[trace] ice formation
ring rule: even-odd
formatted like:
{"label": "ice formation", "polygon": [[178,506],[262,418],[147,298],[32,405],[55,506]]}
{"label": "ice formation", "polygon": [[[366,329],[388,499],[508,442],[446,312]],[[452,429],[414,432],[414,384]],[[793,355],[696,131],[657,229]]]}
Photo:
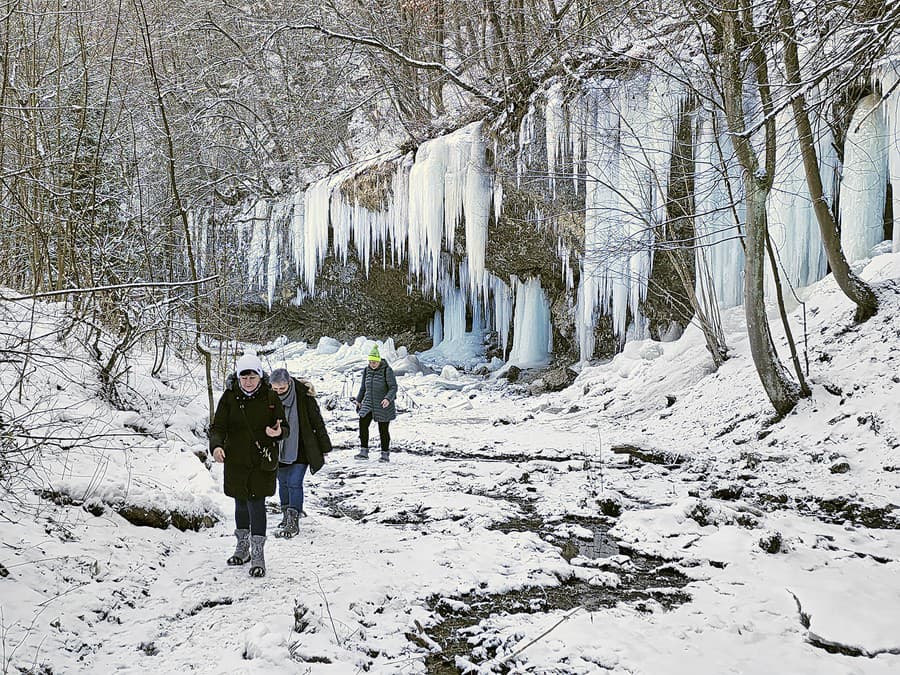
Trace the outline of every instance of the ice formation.
{"label": "ice formation", "polygon": [[548,300],[540,282],[540,278],[531,278],[524,282],[515,278],[515,313],[513,343],[508,362],[519,367],[532,367],[545,365],[552,350],[552,332],[550,328],[550,312]]}
{"label": "ice formation", "polygon": [[[518,127],[516,181],[545,169],[549,194],[556,195],[562,179],[571,177],[575,195],[584,200],[584,254],[577,256],[559,236],[557,247],[565,288],[575,291],[575,331],[582,361],[593,357],[597,319],[605,315],[620,342],[648,335],[642,310],[655,251],[654,229],[666,220],[670,168],[679,114],[693,119],[694,217],[698,297],[725,309],[742,303],[743,252],[741,226],[744,220],[741,173],[721,113],[707,100],[691,102],[681,82],[657,72],[622,81],[595,78],[568,92],[558,80],[534,96]],[[354,254],[367,275],[375,262],[408,265],[411,284],[440,299],[443,307],[428,323],[435,346],[470,340],[484,330],[494,330],[508,361],[526,366],[546,362],[553,348],[549,301],[539,278],[502,280],[485,267],[489,219],[501,217],[503,186],[488,158],[501,149],[489,148],[483,122],[474,122],[452,133],[423,142],[414,154],[379,156],[332,173],[279,202],[256,201],[242,216],[248,280],[272,303],[285,259],[291,262],[300,281],[296,303],[316,293],[316,278],[329,250],[343,263]],[[900,214],[900,73],[895,63],[876,67],[876,93],[859,103],[846,137],[844,166],[840,168],[827,124],[811,113],[826,199],[833,204],[837,192],[844,250],[851,260],[866,256],[882,238],[885,186],[891,182],[894,215]],[[826,261],[809,196],[790,108],[778,111],[777,168],[767,209],[780,275],[794,287],[811,284],[826,274]],[[201,250],[207,246],[207,218],[199,213],[190,221]],[[465,256],[457,261],[450,254],[459,225],[465,230]],[[538,205],[529,216],[538,228],[555,226]],[[745,106],[749,118],[758,115],[758,105],[749,91]],[[900,250],[900,231],[894,227],[894,250]],[[581,270],[577,288],[572,269]]]}
{"label": "ice formation", "polygon": [[868,257],[872,248],[883,240],[884,228],[883,216],[888,168],[888,148],[883,107],[879,105],[879,97],[873,93],[861,101],[852,117],[845,140],[843,177],[840,188],[841,244],[847,259],[853,261]]}
{"label": "ice formation", "polygon": [[892,195],[892,211],[894,222],[892,237],[893,241],[893,251],[900,251],[900,228],[896,225],[900,217],[900,59],[887,63],[880,67],[878,73],[880,78],[882,90],[887,96],[882,103],[886,124],[888,163],[888,171]]}
{"label": "ice formation", "polygon": [[706,302],[716,302],[723,308],[738,306],[742,301],[744,255],[739,224],[743,222],[743,203],[740,199],[740,173],[731,142],[723,130],[725,123],[721,115],[714,110],[704,107],[698,111],[698,128],[695,146],[695,173],[694,196],[698,296]]}

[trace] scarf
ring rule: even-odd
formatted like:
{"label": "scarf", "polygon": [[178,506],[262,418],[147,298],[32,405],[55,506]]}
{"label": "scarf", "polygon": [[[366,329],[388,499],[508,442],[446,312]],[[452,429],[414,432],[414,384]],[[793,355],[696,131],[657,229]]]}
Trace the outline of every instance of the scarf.
{"label": "scarf", "polygon": [[286,420],[292,433],[286,439],[279,441],[279,462],[283,464],[292,464],[298,460],[301,441],[297,395],[297,387],[291,378],[288,391],[279,397],[284,405]]}

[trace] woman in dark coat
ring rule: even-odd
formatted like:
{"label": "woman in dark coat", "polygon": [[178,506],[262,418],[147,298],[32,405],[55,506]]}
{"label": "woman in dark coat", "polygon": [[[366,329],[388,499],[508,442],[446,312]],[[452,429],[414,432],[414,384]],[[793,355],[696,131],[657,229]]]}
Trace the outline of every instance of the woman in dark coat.
{"label": "woman in dark coat", "polygon": [[273,533],[277,537],[290,538],[299,533],[299,519],[303,511],[304,495],[303,482],[308,467],[314,475],[324,465],[324,455],[331,451],[332,447],[320,410],[315,398],[315,391],[312,384],[291,376],[286,369],[278,368],[270,376],[270,384],[284,406],[286,418],[292,434],[280,442],[278,477],[279,494],[284,516],[281,527]]}
{"label": "woman in dark coat", "polygon": [[226,562],[230,565],[240,565],[251,562],[250,576],[260,577],[265,575],[264,547],[266,536],[265,498],[274,494],[277,464],[277,441],[289,435],[290,430],[281,401],[264,379],[262,363],[256,355],[244,355],[239,358],[236,365],[237,378],[227,387],[219,401],[210,431],[210,446],[214,460],[224,464],[224,493],[234,499],[237,546],[234,553]]}
{"label": "woman in dark coat", "polygon": [[390,443],[389,424],[396,416],[395,401],[398,389],[395,374],[388,364],[381,359],[377,345],[374,345],[368,357],[368,366],[363,369],[361,386],[355,400],[359,416],[359,434],[362,448],[355,458],[360,459],[368,459],[369,426],[373,420],[378,423],[381,449],[380,461],[389,462],[389,447]]}

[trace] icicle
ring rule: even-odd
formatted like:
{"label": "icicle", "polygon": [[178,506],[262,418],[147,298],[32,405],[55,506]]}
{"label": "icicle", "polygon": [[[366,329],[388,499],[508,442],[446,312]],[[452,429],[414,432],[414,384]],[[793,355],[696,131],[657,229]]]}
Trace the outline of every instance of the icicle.
{"label": "icicle", "polygon": [[493,173],[486,163],[487,149],[482,137],[482,126],[480,122],[469,126],[471,135],[465,179],[463,209],[465,217],[466,249],[467,262],[470,273],[470,288],[474,290],[480,287],[484,275],[488,225],[494,194]]}
{"label": "icicle", "polygon": [[503,200],[503,192],[502,181],[495,177],[494,181],[493,202],[493,211],[495,220],[499,220],[502,212]]}
{"label": "icicle", "polygon": [[[694,190],[695,214],[694,218],[697,241],[698,294],[712,302],[714,297],[722,309],[742,304],[744,255],[734,209],[739,220],[743,221],[743,201],[740,197],[741,182],[738,163],[730,139],[723,131],[725,122],[718,112],[704,109],[699,112],[699,128],[695,154],[695,173]],[[705,287],[705,270],[711,274],[712,288]]]}
{"label": "icicle", "polygon": [[[769,233],[776,249],[779,274],[793,287],[804,287],[824,277],[827,270],[827,261],[816,216],[807,186],[806,174],[800,149],[799,139],[792,110],[786,107],[775,116],[778,133],[776,139],[776,167],[767,207]],[[833,139],[829,127],[813,110],[809,112],[813,138],[823,181],[824,197],[831,202],[833,198],[831,177],[836,174],[837,162]],[[767,259],[767,292],[772,293],[772,271]],[[805,93],[809,100],[817,97],[817,89],[811,88]]]}
{"label": "icicle", "polygon": [[556,196],[556,173],[557,165],[564,155],[564,149],[568,143],[568,138],[562,83],[555,83],[548,88],[546,96],[545,121],[545,137],[547,164],[547,171],[550,190],[554,197]]}
{"label": "icicle", "polygon": [[882,241],[884,236],[883,221],[888,164],[888,151],[883,112],[878,104],[879,96],[871,95],[861,101],[852,117],[845,141],[843,180],[840,187],[841,245],[848,260],[853,261],[868,257],[874,245]]}
{"label": "icicle", "polygon": [[294,265],[295,273],[300,276],[302,268],[304,252],[304,190],[296,190],[291,197],[292,206],[289,235],[290,248]]}
{"label": "icicle", "polygon": [[571,145],[570,149],[572,162],[571,169],[574,193],[578,194],[580,184],[584,177],[582,169],[585,157],[586,130],[586,118],[587,104],[580,92],[570,103],[569,108],[571,120],[569,136]]}
{"label": "icicle", "polygon": [[443,340],[443,330],[442,317],[440,311],[436,311],[434,315],[432,326],[433,346],[434,347],[438,346]]}
{"label": "icicle", "polygon": [[892,250],[896,252],[900,251],[900,59],[881,66],[878,70],[882,90],[888,97],[882,101],[883,114],[887,133],[888,147],[888,167],[892,192],[893,234],[893,245]]}
{"label": "icicle", "polygon": [[443,296],[443,303],[444,307],[443,318],[443,323],[444,341],[452,342],[461,338],[466,334],[466,303],[464,293],[458,288],[447,289]]}
{"label": "icicle", "polygon": [[420,145],[416,153],[416,157],[409,176],[409,229],[408,234],[410,274],[430,280],[432,287],[437,285],[440,267],[440,257],[444,220],[444,176],[446,172],[446,148],[440,139],[433,139]]}
{"label": "icicle", "polygon": [[[792,113],[787,109],[778,115],[778,127],[776,171],[767,208],[770,237],[777,251],[778,271],[794,287],[804,287],[822,278],[827,271],[827,261],[821,239],[818,223],[808,191],[804,169]],[[827,158],[821,151],[831,147],[831,140],[816,144],[820,157]],[[767,279],[767,293],[771,282],[770,275]]]}
{"label": "icicle", "polygon": [[515,304],[515,311],[513,331],[513,343],[508,362],[521,367],[530,367],[546,365],[551,350],[552,344],[549,302],[541,286],[540,277],[530,279],[524,283],[516,279]]}
{"label": "icicle", "polygon": [[272,206],[268,220],[267,242],[268,246],[268,262],[266,270],[266,291],[267,305],[270,310],[273,306],[277,285],[280,279],[282,266],[281,255],[281,232],[290,216],[288,203],[283,202],[275,202]]}
{"label": "icicle", "polygon": [[315,291],[315,281],[320,265],[324,260],[327,249],[331,192],[331,181],[328,177],[312,184],[307,188],[304,201],[303,258],[301,274],[305,287],[311,296]]}
{"label": "icicle", "polygon": [[491,291],[493,298],[493,312],[494,328],[498,333],[500,345],[503,351],[503,356],[507,354],[509,333],[512,317],[512,298],[510,287],[500,279],[491,275]]}
{"label": "icicle", "polygon": [[265,200],[257,200],[253,205],[249,214],[250,222],[250,240],[247,252],[248,280],[251,289],[257,289],[262,288],[265,280],[265,270],[267,246],[269,205]]}
{"label": "icicle", "polygon": [[436,286],[441,276],[441,253],[445,239],[448,251],[453,249],[455,229],[461,218],[465,218],[467,259],[472,275],[473,289],[479,286],[483,275],[488,221],[495,192],[492,173],[486,163],[486,148],[482,135],[482,122],[475,122],[451,134],[427,141],[419,147],[409,178],[409,230],[410,270],[413,274],[430,279],[431,285]]}
{"label": "icicle", "polygon": [[535,128],[534,119],[535,115],[534,102],[529,100],[529,106],[521,121],[518,136],[518,142],[516,163],[517,171],[517,186],[520,186],[522,177],[528,171],[529,157],[533,143],[535,142]]}

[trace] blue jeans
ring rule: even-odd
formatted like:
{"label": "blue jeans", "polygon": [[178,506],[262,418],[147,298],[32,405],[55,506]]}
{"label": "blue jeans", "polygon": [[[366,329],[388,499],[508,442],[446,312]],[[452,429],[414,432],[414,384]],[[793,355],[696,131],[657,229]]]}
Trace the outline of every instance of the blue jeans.
{"label": "blue jeans", "polygon": [[308,464],[296,463],[298,464],[285,465],[279,466],[277,475],[279,487],[279,494],[281,506],[295,509],[302,514],[304,497],[303,483]]}
{"label": "blue jeans", "polygon": [[235,499],[235,521],[237,529],[249,529],[252,535],[260,535],[265,536],[266,532],[266,520],[265,501],[263,497],[258,499],[244,500]]}

